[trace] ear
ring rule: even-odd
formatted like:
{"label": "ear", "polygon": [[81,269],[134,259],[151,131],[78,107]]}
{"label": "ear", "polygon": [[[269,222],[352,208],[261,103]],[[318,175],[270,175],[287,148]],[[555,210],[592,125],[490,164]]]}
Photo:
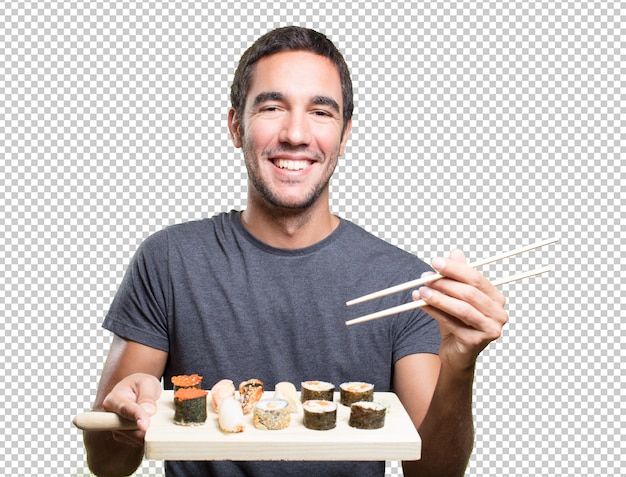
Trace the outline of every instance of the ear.
{"label": "ear", "polygon": [[340,147],[339,156],[343,156],[345,154],[345,150],[352,128],[352,118],[350,118],[346,124],[346,126],[342,134],[342,138]]}
{"label": "ear", "polygon": [[241,133],[240,134],[241,123],[237,114],[234,108],[230,108],[228,115],[228,127],[233,143],[236,148],[241,148],[242,144]]}

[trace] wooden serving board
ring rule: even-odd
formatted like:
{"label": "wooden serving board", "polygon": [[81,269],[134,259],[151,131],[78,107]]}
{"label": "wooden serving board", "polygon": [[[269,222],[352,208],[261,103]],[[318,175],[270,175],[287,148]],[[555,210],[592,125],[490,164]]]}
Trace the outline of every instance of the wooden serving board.
{"label": "wooden serving board", "polygon": [[[394,393],[375,392],[375,400],[390,406],[383,428],[374,430],[355,429],[348,425],[350,409],[338,403],[336,428],[324,431],[311,430],[304,427],[302,410],[291,415],[291,423],[288,428],[280,430],[259,430],[252,425],[252,414],[246,415],[247,424],[243,433],[224,433],[219,427],[217,415],[209,401],[208,419],[205,424],[198,426],[180,426],[173,423],[174,409],[172,391],[164,391],[157,404],[158,408],[157,414],[153,416],[146,437],[145,458],[157,460],[373,460],[419,460],[421,453],[421,440],[402,404]],[[266,392],[263,397],[272,397],[274,392]],[[340,399],[335,392],[335,402]]]}

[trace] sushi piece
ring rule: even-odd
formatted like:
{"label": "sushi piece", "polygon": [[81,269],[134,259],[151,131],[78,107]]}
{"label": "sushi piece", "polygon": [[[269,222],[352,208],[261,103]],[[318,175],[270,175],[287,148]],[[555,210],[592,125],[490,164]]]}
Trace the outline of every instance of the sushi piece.
{"label": "sushi piece", "polygon": [[291,413],[288,401],[280,399],[263,399],[254,404],[253,423],[255,428],[263,430],[278,430],[283,429],[289,426],[291,419]]}
{"label": "sushi piece", "polygon": [[280,382],[276,384],[273,399],[282,399],[286,400],[289,404],[289,409],[291,413],[295,413],[299,411],[301,404],[299,396],[295,386],[289,382]]}
{"label": "sushi piece", "polygon": [[254,409],[254,405],[263,397],[264,383],[258,379],[251,379],[240,383],[239,388],[240,398],[241,404],[244,414],[250,413]]}
{"label": "sushi piece", "polygon": [[193,374],[191,375],[184,375],[172,376],[171,381],[172,382],[174,391],[184,388],[201,388],[202,381],[202,377],[197,374]]}
{"label": "sushi piece", "polygon": [[378,429],[384,426],[386,411],[386,407],[380,403],[374,402],[356,402],[351,405],[350,410],[350,415],[348,423],[352,427],[362,429]]}
{"label": "sushi piece", "polygon": [[218,422],[220,427],[224,432],[233,433],[238,433],[244,431],[245,427],[244,414],[240,402],[233,397],[223,400],[219,407]]}
{"label": "sushi piece", "polygon": [[307,400],[302,404],[303,408],[303,424],[306,428],[314,430],[328,430],[336,427],[337,413],[337,405],[335,402],[326,400]]}
{"label": "sushi piece", "polygon": [[301,383],[301,401],[304,402],[308,400],[322,400],[333,401],[335,386],[331,383],[320,381],[307,381]]}
{"label": "sushi piece", "polygon": [[187,426],[199,425],[204,424],[207,418],[207,401],[206,397],[208,392],[204,390],[196,388],[181,388],[174,393],[174,406],[175,410],[174,419],[175,424]]}
{"label": "sushi piece", "polygon": [[359,382],[345,382],[340,385],[340,403],[349,407],[353,403],[361,401],[373,401],[374,391],[374,385],[369,383]]}
{"label": "sushi piece", "polygon": [[211,398],[214,410],[218,413],[221,403],[227,399],[234,397],[235,393],[235,387],[233,381],[226,379],[222,379],[215,384],[211,390]]}

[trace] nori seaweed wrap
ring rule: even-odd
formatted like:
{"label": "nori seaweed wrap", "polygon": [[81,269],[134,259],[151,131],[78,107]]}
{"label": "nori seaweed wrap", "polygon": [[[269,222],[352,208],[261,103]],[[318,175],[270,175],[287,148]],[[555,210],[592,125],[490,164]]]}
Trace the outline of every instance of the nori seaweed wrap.
{"label": "nori seaweed wrap", "polygon": [[174,393],[174,403],[175,411],[174,420],[175,424],[183,425],[187,426],[204,424],[207,418],[207,402],[206,397],[208,392],[204,390],[196,388],[182,388]]}
{"label": "nori seaweed wrap", "polygon": [[350,408],[350,416],[348,424],[352,427],[360,429],[378,429],[384,426],[386,411],[386,407],[380,403],[372,402],[358,402],[352,404]]}
{"label": "nori seaweed wrap", "polygon": [[303,424],[306,428],[314,430],[328,430],[336,427],[337,413],[337,404],[334,402],[326,400],[308,400],[303,403]]}
{"label": "nori seaweed wrap", "polygon": [[369,383],[359,382],[345,382],[340,385],[340,400],[341,404],[350,407],[352,403],[363,401],[373,401],[374,391],[374,385]]}
{"label": "nori seaweed wrap", "polygon": [[322,381],[307,381],[301,383],[301,401],[304,402],[308,400],[320,400],[333,401],[335,388],[334,384]]}

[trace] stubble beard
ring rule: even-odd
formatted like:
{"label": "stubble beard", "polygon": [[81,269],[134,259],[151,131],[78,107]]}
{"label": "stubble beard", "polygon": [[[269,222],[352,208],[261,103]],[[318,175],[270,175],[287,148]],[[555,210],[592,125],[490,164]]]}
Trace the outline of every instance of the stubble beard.
{"label": "stubble beard", "polygon": [[[276,210],[283,210],[288,213],[308,210],[315,204],[324,191],[328,189],[329,183],[338,161],[339,152],[340,146],[336,148],[328,159],[330,168],[320,182],[314,185],[302,199],[297,201],[283,199],[280,195],[274,192],[269,182],[263,179],[259,169],[259,162],[265,158],[278,152],[276,149],[271,150],[265,149],[261,152],[259,160],[255,152],[254,143],[242,137],[243,145],[243,152],[250,185],[264,202]],[[283,147],[278,150],[293,152],[297,149]]]}

